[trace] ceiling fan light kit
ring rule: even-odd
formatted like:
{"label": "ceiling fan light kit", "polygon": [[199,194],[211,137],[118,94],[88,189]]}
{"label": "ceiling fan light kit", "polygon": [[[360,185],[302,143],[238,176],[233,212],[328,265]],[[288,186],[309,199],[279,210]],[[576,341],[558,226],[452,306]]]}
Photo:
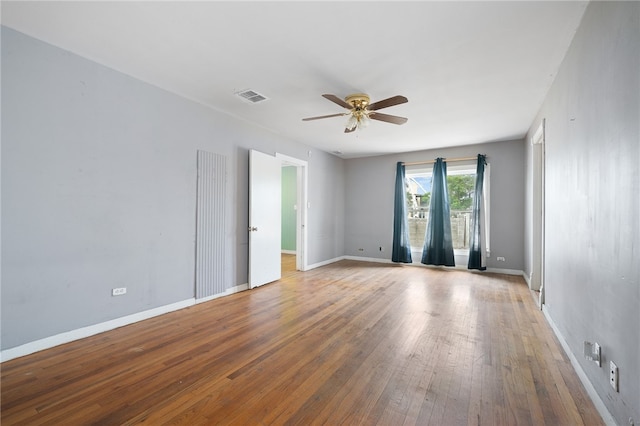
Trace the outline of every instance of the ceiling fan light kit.
{"label": "ceiling fan light kit", "polygon": [[352,106],[350,115],[345,127],[345,132],[351,132],[357,129],[361,129],[366,128],[370,122],[369,114],[371,113],[366,109],[371,99],[365,94],[354,94],[346,97],[344,101]]}
{"label": "ceiling fan light kit", "polygon": [[368,126],[371,119],[377,120],[399,125],[404,124],[407,120],[407,118],[375,112],[380,109],[408,102],[406,97],[398,95],[378,102],[370,103],[370,98],[368,95],[359,93],[350,95],[343,100],[332,94],[322,94],[323,97],[349,110],[349,112],[314,117],[304,118],[303,121],[308,121],[339,116],[349,115],[344,132],[349,133],[358,129],[362,129]]}

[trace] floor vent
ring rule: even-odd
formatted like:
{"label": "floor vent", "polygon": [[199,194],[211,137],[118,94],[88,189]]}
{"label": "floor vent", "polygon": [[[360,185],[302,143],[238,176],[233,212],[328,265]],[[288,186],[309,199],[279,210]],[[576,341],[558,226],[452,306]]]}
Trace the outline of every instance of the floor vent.
{"label": "floor vent", "polygon": [[268,100],[268,98],[262,94],[258,93],[253,90],[248,89],[246,90],[240,91],[236,93],[236,95],[245,101],[251,103],[257,103],[262,102]]}

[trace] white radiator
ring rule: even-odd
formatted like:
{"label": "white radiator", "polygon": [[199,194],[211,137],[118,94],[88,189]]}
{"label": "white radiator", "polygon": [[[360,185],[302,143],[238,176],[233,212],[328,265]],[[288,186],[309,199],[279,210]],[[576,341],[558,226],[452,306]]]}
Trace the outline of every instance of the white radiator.
{"label": "white radiator", "polygon": [[195,275],[196,293],[196,300],[225,292],[225,203],[227,174],[226,169],[226,156],[198,150],[197,155],[197,168],[198,172],[197,183],[196,232],[196,271]]}

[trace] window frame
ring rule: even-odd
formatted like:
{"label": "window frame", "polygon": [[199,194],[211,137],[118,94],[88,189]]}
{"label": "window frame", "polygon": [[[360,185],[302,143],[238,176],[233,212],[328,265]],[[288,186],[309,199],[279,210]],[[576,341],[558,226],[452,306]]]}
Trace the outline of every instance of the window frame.
{"label": "window frame", "polygon": [[[485,167],[483,187],[483,195],[485,207],[484,223],[483,224],[485,230],[486,240],[486,254],[488,258],[490,254],[490,211],[489,207],[490,193],[490,165],[487,163]],[[464,175],[473,175],[475,178],[477,166],[476,161],[463,161],[465,162],[447,163],[447,176]],[[433,164],[422,164],[406,166],[405,171],[405,179],[407,182],[414,177],[432,177],[433,168]],[[469,248],[465,249],[454,249],[454,255],[468,257],[469,255]],[[422,247],[417,247],[411,246],[412,255],[419,255],[422,251]]]}

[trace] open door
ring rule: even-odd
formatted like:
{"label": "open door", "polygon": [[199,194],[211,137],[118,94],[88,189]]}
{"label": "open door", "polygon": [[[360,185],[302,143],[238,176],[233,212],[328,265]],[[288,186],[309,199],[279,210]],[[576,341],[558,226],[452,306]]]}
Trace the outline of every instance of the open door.
{"label": "open door", "polygon": [[281,273],[281,159],[250,149],[249,168],[249,268],[248,274],[249,288],[253,288],[280,279]]}

